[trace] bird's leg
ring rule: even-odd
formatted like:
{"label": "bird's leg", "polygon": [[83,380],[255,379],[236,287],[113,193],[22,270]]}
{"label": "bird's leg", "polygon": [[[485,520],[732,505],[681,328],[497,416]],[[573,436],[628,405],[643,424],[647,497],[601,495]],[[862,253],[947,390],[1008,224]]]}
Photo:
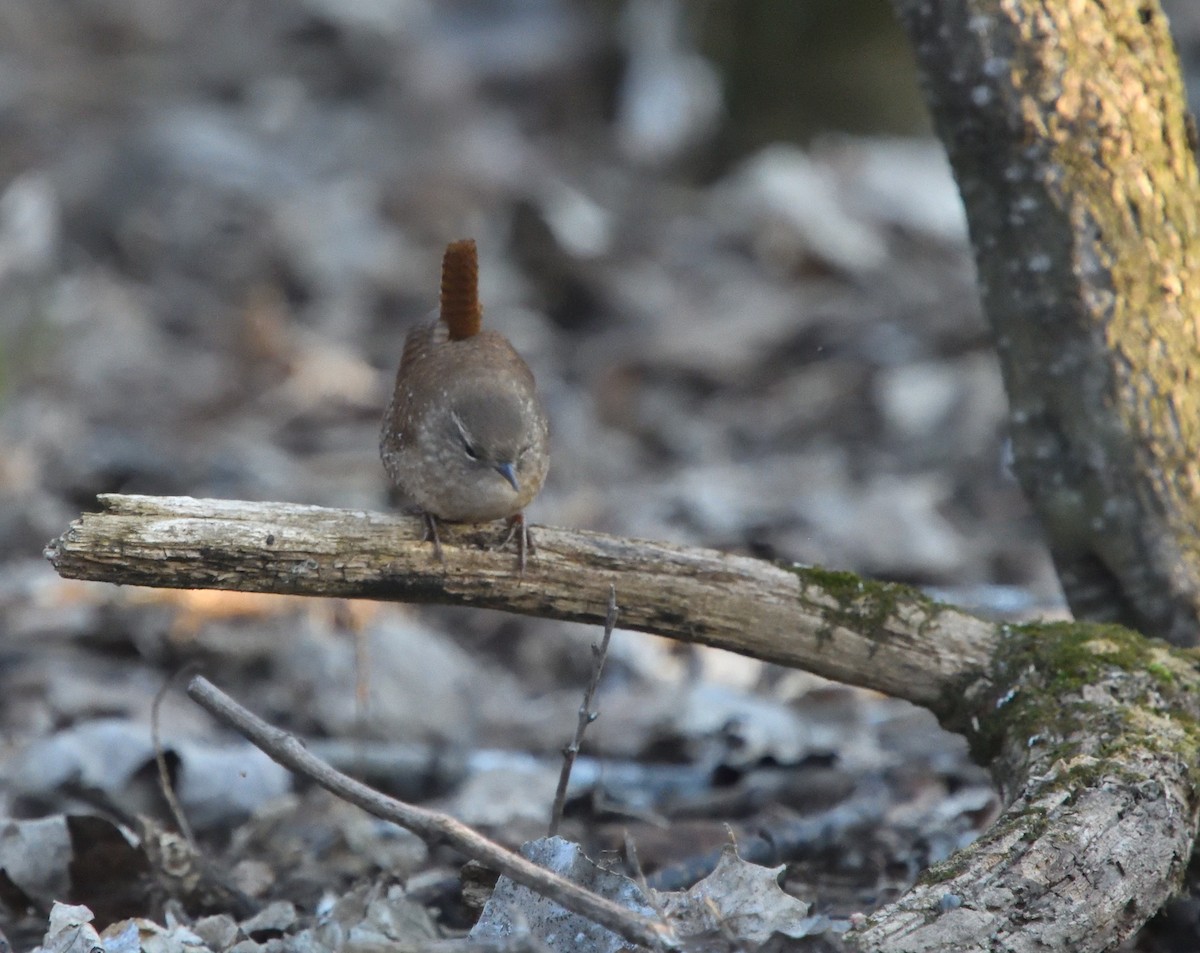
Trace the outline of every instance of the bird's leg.
{"label": "bird's leg", "polygon": [[500,546],[506,547],[516,535],[518,542],[518,576],[523,576],[525,571],[527,554],[537,551],[522,511],[512,516],[507,519],[508,533]]}
{"label": "bird's leg", "polygon": [[437,560],[445,567],[446,562],[438,534],[436,517],[432,513],[424,512],[423,517],[425,525],[425,532],[424,541],[432,541],[434,549],[434,554]]}

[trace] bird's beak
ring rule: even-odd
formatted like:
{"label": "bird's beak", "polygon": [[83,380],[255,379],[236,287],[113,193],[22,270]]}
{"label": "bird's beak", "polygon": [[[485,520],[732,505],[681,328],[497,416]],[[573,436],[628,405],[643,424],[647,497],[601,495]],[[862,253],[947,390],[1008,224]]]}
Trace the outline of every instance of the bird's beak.
{"label": "bird's beak", "polygon": [[514,463],[505,462],[494,465],[494,469],[502,475],[511,485],[516,492],[520,493],[520,486],[516,474]]}

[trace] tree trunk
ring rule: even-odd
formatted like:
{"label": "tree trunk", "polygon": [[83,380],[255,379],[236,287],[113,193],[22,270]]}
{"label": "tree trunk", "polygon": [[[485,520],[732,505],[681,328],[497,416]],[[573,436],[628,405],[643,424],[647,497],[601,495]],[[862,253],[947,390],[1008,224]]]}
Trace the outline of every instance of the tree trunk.
{"label": "tree trunk", "polygon": [[1177,58],[1158,0],[892,0],[917,55],[931,112],[947,151],[965,203],[986,312],[993,328],[1008,391],[1017,471],[1047,533],[1067,598],[1079,618],[1116,621],[1186,646],[1200,642],[1200,187]]}

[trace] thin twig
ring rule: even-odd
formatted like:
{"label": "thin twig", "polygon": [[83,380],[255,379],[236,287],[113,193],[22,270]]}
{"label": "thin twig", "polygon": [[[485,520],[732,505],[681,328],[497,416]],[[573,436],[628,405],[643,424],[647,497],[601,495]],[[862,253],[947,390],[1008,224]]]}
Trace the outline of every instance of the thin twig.
{"label": "thin twig", "polygon": [[[358,754],[354,772],[359,778],[364,777],[366,765],[365,746],[370,734],[371,700],[371,654],[368,636],[364,627],[351,622],[347,625],[353,638],[355,683],[355,715],[352,734]],[[347,619],[353,619],[348,612]]]}
{"label": "thin twig", "polygon": [[281,765],[307,777],[325,789],[379,817],[393,822],[432,842],[444,843],[571,911],[601,925],[630,942],[657,950],[676,948],[677,943],[670,925],[626,909],[507,850],[451,816],[390,798],[334,770],[309,753],[294,735],[272,726],[242,707],[204,678],[197,676],[188,685],[188,695],[213,715],[240,733]]}
{"label": "thin twig", "polygon": [[623,833],[623,840],[626,863],[628,867],[632,872],[632,877],[639,886],[645,896],[651,897],[652,893],[641,864],[635,840],[627,828]]}
{"label": "thin twig", "polygon": [[160,710],[162,702],[173,685],[185,675],[193,674],[196,667],[195,663],[189,663],[165,680],[154,697],[151,710],[151,727],[152,743],[161,791],[175,820],[179,830],[186,840],[192,852],[198,854],[198,847],[192,830],[174,789],[160,736]]}
{"label": "thin twig", "polygon": [[603,636],[600,645],[591,645],[593,662],[591,675],[580,707],[574,736],[570,744],[563,749],[563,762],[552,809],[552,814],[548,832],[549,836],[557,835],[562,819],[570,776],[588,725],[595,721],[599,714],[591,707],[603,670],[611,637],[616,623],[618,611],[615,586],[610,585],[608,605],[605,619]]}

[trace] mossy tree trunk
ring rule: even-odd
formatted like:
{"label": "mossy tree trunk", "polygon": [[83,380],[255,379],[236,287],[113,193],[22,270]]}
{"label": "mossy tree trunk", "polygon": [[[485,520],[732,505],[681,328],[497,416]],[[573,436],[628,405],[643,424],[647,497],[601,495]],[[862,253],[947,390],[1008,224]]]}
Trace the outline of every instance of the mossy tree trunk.
{"label": "mossy tree trunk", "polygon": [[892,0],[917,54],[928,103],[965,201],[985,308],[994,331],[1010,398],[1017,473],[1045,527],[1067,598],[1079,618],[1119,622],[1185,646],[1200,642],[1200,184],[1177,58],[1158,0]]}

